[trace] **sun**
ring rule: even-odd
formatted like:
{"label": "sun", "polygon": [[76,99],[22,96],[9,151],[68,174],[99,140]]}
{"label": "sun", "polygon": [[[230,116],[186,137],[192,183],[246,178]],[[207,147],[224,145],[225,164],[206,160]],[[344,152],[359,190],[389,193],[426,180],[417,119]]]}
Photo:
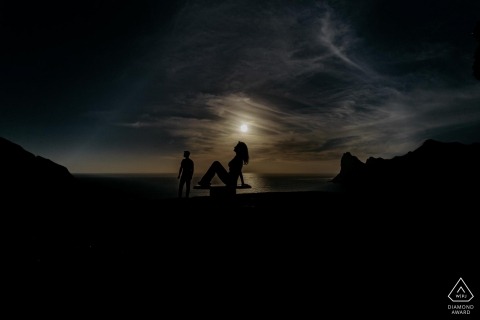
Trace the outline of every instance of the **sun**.
{"label": "sun", "polygon": [[242,124],[240,127],[241,132],[245,132],[244,133],[248,131],[248,126],[246,124]]}

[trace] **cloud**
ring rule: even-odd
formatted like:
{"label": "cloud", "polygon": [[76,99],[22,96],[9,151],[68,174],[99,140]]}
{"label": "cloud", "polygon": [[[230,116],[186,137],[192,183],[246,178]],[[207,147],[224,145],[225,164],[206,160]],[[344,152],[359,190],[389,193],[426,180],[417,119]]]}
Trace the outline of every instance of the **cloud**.
{"label": "cloud", "polygon": [[[223,1],[213,5],[188,3],[176,18],[174,27],[159,55],[161,75],[158,85],[163,95],[158,101],[123,125],[137,129],[156,128],[186,147],[195,147],[198,155],[206,157],[230,149],[237,140],[246,140],[253,151],[253,159],[260,162],[283,161],[297,161],[299,168],[302,161],[328,161],[339,158],[343,152],[350,151],[362,157],[375,156],[390,157],[416,148],[422,141],[463,125],[476,126],[480,117],[474,102],[479,97],[474,87],[467,83],[453,87],[449,67],[441,68],[454,52],[448,39],[434,39],[430,42],[408,43],[405,48],[417,48],[413,51],[399,50],[397,46],[376,53],[372,48],[383,48],[369,38],[361,38],[361,30],[355,28],[355,22],[324,2],[268,2],[253,2],[248,6],[236,1]],[[250,132],[241,135],[238,128],[244,123],[249,124]]]}
{"label": "cloud", "polygon": [[[343,152],[349,151],[363,158],[374,156],[390,157],[416,148],[426,138],[466,142],[478,140],[480,129],[478,82],[472,75],[476,42],[471,33],[477,23],[480,1],[474,0],[456,1],[438,0],[432,8],[431,2],[407,1],[287,0],[207,0],[203,1],[177,1],[168,5],[153,4],[120,6],[113,11],[107,5],[94,12],[87,5],[72,23],[63,20],[19,19],[15,14],[6,22],[13,28],[4,28],[7,56],[1,73],[4,90],[0,120],[1,134],[53,159],[68,158],[68,148],[77,163],[91,163],[99,153],[104,158],[125,159],[126,167],[132,168],[131,156],[150,158],[152,164],[168,158],[171,162],[187,148],[200,160],[228,159],[237,140],[245,140],[251,149],[250,169],[303,171],[322,170],[324,163],[338,163]],[[240,133],[239,126],[244,123],[251,129],[246,133]],[[49,13],[42,6],[35,16]],[[101,12],[112,13],[106,22]],[[71,31],[79,37],[64,38]],[[27,35],[22,30],[39,30]],[[48,35],[43,30],[58,30]]]}

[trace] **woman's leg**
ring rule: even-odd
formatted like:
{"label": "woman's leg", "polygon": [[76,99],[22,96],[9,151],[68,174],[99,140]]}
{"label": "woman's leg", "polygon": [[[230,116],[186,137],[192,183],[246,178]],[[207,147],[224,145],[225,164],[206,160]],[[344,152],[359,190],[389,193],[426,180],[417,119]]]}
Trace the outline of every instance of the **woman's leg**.
{"label": "woman's leg", "polygon": [[197,184],[207,186],[211,184],[211,181],[215,175],[216,173],[220,179],[220,180],[226,184],[230,183],[230,176],[226,169],[223,167],[219,161],[216,161],[212,163],[212,164],[205,174]]}

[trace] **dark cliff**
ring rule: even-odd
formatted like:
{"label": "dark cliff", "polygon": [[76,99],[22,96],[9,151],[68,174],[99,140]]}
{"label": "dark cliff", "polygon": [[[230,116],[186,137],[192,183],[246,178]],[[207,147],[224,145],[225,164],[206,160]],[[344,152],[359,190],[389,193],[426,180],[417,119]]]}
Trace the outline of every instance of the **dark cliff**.
{"label": "dark cliff", "polygon": [[468,145],[456,142],[448,143],[431,140],[427,140],[417,149],[402,156],[398,156],[390,159],[375,158],[371,157],[364,163],[348,152],[343,155],[341,161],[341,171],[332,181],[352,187],[382,190],[386,191],[399,188],[405,191],[426,191],[430,189],[452,191],[463,191],[478,183],[480,176],[480,144],[476,143]]}
{"label": "dark cliff", "polygon": [[21,198],[27,201],[32,198],[45,200],[63,197],[69,195],[74,184],[74,178],[66,168],[40,156],[37,156],[25,150],[20,146],[6,139],[0,137],[0,173],[1,197],[8,200],[9,199]]}

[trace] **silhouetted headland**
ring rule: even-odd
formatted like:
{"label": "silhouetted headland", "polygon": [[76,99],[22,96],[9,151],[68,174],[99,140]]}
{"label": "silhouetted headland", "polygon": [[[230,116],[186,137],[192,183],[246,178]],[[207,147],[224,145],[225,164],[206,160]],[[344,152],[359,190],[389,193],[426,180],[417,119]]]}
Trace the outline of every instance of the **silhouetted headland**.
{"label": "silhouetted headland", "polygon": [[364,163],[349,152],[344,153],[341,160],[341,171],[332,181],[336,183],[340,183],[348,187],[350,191],[374,191],[383,192],[398,191],[406,194],[414,192],[428,193],[435,192],[460,193],[473,191],[480,180],[480,143],[464,144],[456,142],[449,143],[430,140],[425,141],[419,148],[404,155],[388,159],[370,157]]}
{"label": "silhouetted headland", "polygon": [[19,145],[12,142],[4,138],[0,137],[0,162],[1,190],[2,194],[5,199],[20,199],[25,202],[34,199],[62,200],[71,195],[74,182],[74,178],[70,173],[67,168],[41,156],[35,155],[25,150]]}

